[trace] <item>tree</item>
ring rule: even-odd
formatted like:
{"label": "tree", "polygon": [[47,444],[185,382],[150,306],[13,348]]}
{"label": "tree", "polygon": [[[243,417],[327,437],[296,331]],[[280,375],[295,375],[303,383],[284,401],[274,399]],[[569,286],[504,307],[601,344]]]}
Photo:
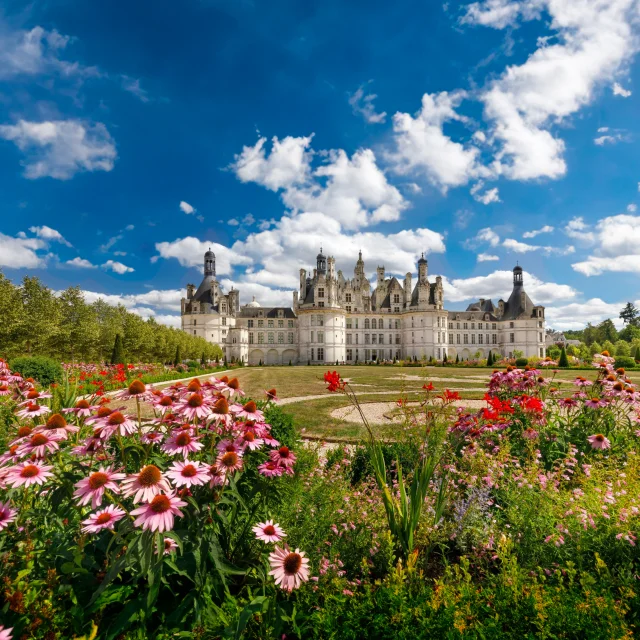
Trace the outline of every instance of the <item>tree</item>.
{"label": "tree", "polygon": [[615,356],[628,357],[631,355],[631,349],[629,343],[623,340],[618,340],[615,344]]}
{"label": "tree", "polygon": [[603,351],[607,351],[612,357],[615,353],[615,346],[611,341],[607,340],[603,342],[602,349]]}
{"label": "tree", "polygon": [[487,358],[487,366],[492,366],[493,362],[493,355],[491,350],[490,349]]}
{"label": "tree", "polygon": [[182,363],[181,349],[179,343],[176,347],[176,349],[173,363],[175,367]]}
{"label": "tree", "polygon": [[111,357],[111,364],[125,364],[125,360],[123,347],[122,340],[120,334],[116,334],[114,345]]}
{"label": "tree", "polygon": [[635,360],[639,362],[640,362],[640,345],[636,348],[635,355]]}
{"label": "tree", "polygon": [[601,345],[597,342],[592,342],[589,346],[589,348],[591,355],[595,355],[601,353],[603,349]]}
{"label": "tree", "polygon": [[[443,358],[443,364],[446,364],[447,362],[447,355],[445,351]],[[395,362],[395,359],[394,360]]]}
{"label": "tree", "polygon": [[622,319],[624,324],[626,325],[628,324],[633,325],[637,324],[639,315],[639,311],[632,302],[628,302],[622,310],[620,311],[619,318]]}
{"label": "tree", "polygon": [[616,328],[611,319],[607,319],[600,323],[597,328],[598,330],[599,341],[608,341],[614,343],[618,338],[618,333]]}
{"label": "tree", "polygon": [[555,344],[553,344],[548,347],[547,351],[547,355],[553,359],[553,360],[557,360],[560,357],[561,353],[561,349]]}
{"label": "tree", "polygon": [[459,355],[456,355],[456,361],[455,359],[456,364],[459,363]]}
{"label": "tree", "polygon": [[619,339],[625,340],[627,342],[632,343],[635,341],[640,340],[640,327],[636,324],[627,324],[619,333]]}
{"label": "tree", "polygon": [[579,356],[581,360],[585,362],[589,362],[591,359],[591,355],[589,347],[586,344],[582,343],[580,349],[580,351]]}
{"label": "tree", "polygon": [[202,368],[205,368],[207,365],[207,361],[205,356],[205,352],[203,350],[201,357],[200,363]]}
{"label": "tree", "polygon": [[563,346],[562,348],[558,365],[558,366],[563,367],[569,367],[569,363],[567,355],[566,350]]}

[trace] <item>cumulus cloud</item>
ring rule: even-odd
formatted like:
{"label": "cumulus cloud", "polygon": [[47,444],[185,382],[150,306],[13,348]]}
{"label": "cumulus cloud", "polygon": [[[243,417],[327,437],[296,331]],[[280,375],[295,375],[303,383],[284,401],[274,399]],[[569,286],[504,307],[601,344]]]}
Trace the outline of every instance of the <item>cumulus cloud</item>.
{"label": "cumulus cloud", "polygon": [[498,261],[500,256],[484,253],[480,253],[477,257],[477,261],[480,262]]}
{"label": "cumulus cloud", "polygon": [[612,319],[619,328],[622,322],[618,318],[620,310],[626,302],[608,303],[599,298],[593,298],[583,302],[575,302],[568,304],[550,305],[545,308],[546,325],[559,330],[583,330],[586,321],[596,324],[606,319]]}
{"label": "cumulus cloud", "polygon": [[575,248],[572,246],[567,246],[563,248],[557,247],[534,245],[518,241],[514,239],[506,239],[502,242],[502,246],[511,251],[518,253],[526,253],[534,251],[539,251],[547,255],[567,255],[575,252]]}
{"label": "cumulus cloud", "polygon": [[203,254],[210,248],[216,254],[216,270],[218,275],[228,275],[232,273],[234,267],[252,264],[251,259],[223,245],[213,242],[200,240],[194,237],[177,238],[174,242],[164,242],[156,243],[155,247],[159,254],[151,260],[155,262],[160,257],[167,259],[176,258],[183,267],[203,267]]}
{"label": "cumulus cloud", "polygon": [[134,269],[123,264],[123,263],[111,260],[107,260],[106,262],[101,265],[103,269],[112,271],[119,274],[122,274],[135,271]]}
{"label": "cumulus cloud", "polygon": [[499,245],[500,241],[500,236],[491,228],[487,227],[479,230],[475,237],[467,241],[467,245],[471,247],[476,246],[483,243],[488,243],[490,246],[495,247]]}
{"label": "cumulus cloud", "polygon": [[112,171],[117,155],[115,144],[104,124],[98,123],[90,125],[78,120],[64,120],[36,122],[21,120],[12,125],[0,125],[0,137],[13,142],[24,155],[24,176],[29,179],[35,179],[46,177],[62,180],[71,179],[77,172]]}
{"label": "cumulus cloud", "polygon": [[41,239],[36,238],[18,237],[18,238],[5,235],[0,232],[0,266],[11,268],[38,268],[44,266],[45,258],[35,253],[39,250],[46,249],[47,243]]}
{"label": "cumulus cloud", "polygon": [[33,226],[29,228],[29,231],[34,234],[38,237],[44,240],[51,241],[55,241],[63,244],[68,247],[72,247],[71,243],[70,243],[64,238],[60,232],[45,225],[41,226]]}
{"label": "cumulus cloud", "polygon": [[586,260],[572,264],[573,269],[586,276],[600,275],[605,272],[627,272],[640,273],[640,216],[628,214],[622,214],[603,218],[597,222],[590,236],[597,248]]}
{"label": "cumulus cloud", "polygon": [[613,133],[599,136],[594,139],[594,143],[598,146],[614,145],[620,142],[628,142],[630,139],[627,133]]}
{"label": "cumulus cloud", "polygon": [[554,227],[549,225],[545,225],[539,229],[526,232],[523,233],[523,238],[528,239],[534,238],[539,235],[547,233],[550,233],[554,231]]}
{"label": "cumulus cloud", "polygon": [[91,269],[97,268],[96,265],[92,264],[89,260],[78,257],[73,258],[73,259],[66,261],[65,265],[66,264],[73,267]]}
{"label": "cumulus cloud", "polygon": [[386,122],[386,112],[376,112],[374,104],[377,95],[372,93],[366,94],[365,89],[367,84],[360,86],[354,94],[350,95],[349,99],[349,103],[352,108],[354,114],[362,116],[367,123],[372,124],[380,124]]}
{"label": "cumulus cloud", "polygon": [[393,118],[394,142],[395,148],[388,156],[394,171],[401,174],[417,173],[425,175],[430,182],[444,192],[449,188],[463,185],[483,172],[478,165],[479,149],[472,145],[465,145],[452,139],[443,133],[443,125],[448,121],[468,122],[465,117],[457,113],[456,109],[467,95],[464,91],[423,94],[421,110],[414,116],[407,113],[396,113]]}
{"label": "cumulus cloud", "polygon": [[553,39],[547,37],[538,39],[538,47],[522,64],[509,66],[503,74],[494,80],[480,96],[485,108],[485,117],[492,123],[491,134],[500,145],[493,170],[511,179],[528,180],[542,177],[557,178],[565,174],[564,141],[553,135],[549,129],[592,102],[598,88],[627,65],[637,50],[637,42],[633,27],[637,6],[633,0],[577,0],[525,0],[510,2],[506,0],[488,0],[468,6],[463,22],[501,29],[514,25],[519,20],[528,20],[541,17],[544,11],[549,14]]}
{"label": "cumulus cloud", "polygon": [[194,213],[196,210],[192,205],[184,201],[180,201],[179,206],[180,210],[189,215],[190,214]]}
{"label": "cumulus cloud", "polygon": [[470,192],[474,199],[479,202],[486,205],[495,202],[501,202],[499,195],[499,191],[497,187],[488,189],[483,193],[480,192],[484,186],[484,181],[480,181],[471,188]]}
{"label": "cumulus cloud", "polygon": [[595,234],[590,230],[590,226],[584,221],[583,217],[575,217],[571,220],[570,220],[564,228],[564,232],[570,237],[579,241],[585,244],[593,244],[595,241]]}
{"label": "cumulus cloud", "polygon": [[612,91],[615,96],[619,96],[623,98],[627,98],[632,95],[632,91],[628,90],[621,86],[618,82],[614,82],[612,87]]}

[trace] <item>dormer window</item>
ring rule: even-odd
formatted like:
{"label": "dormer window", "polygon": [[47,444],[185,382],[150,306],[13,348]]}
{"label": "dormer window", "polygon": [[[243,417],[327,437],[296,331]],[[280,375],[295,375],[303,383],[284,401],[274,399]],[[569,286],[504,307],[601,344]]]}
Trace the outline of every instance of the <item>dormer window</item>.
{"label": "dormer window", "polygon": [[324,287],[319,287],[318,290],[318,297],[320,298],[324,298],[325,294],[325,292]]}

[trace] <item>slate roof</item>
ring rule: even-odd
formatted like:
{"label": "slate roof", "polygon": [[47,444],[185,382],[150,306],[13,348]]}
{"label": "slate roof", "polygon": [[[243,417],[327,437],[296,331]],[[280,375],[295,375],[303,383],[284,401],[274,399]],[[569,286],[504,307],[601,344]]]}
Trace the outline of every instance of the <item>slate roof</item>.
{"label": "slate roof", "polygon": [[256,318],[260,317],[269,318],[278,318],[278,311],[283,311],[284,313],[282,317],[295,320],[296,316],[292,308],[278,307],[269,308],[261,307],[245,307],[241,307],[238,317],[243,318]]}

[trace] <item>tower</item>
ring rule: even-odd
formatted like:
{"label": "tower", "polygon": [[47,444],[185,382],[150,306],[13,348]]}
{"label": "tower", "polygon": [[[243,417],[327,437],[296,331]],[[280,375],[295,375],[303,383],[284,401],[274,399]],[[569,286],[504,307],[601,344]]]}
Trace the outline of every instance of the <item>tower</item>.
{"label": "tower", "polygon": [[517,266],[513,270],[513,282],[514,288],[523,286],[523,269],[519,265],[515,265]]}
{"label": "tower", "polygon": [[215,254],[209,249],[204,255],[204,277],[210,276],[215,278],[216,274],[215,258]]}
{"label": "tower", "polygon": [[418,261],[418,280],[421,284],[427,281],[428,270],[428,266],[427,261],[424,257],[424,252],[421,257]]}
{"label": "tower", "polygon": [[317,256],[317,275],[323,275],[326,273],[327,265],[326,258],[322,252],[322,246],[320,252]]}

